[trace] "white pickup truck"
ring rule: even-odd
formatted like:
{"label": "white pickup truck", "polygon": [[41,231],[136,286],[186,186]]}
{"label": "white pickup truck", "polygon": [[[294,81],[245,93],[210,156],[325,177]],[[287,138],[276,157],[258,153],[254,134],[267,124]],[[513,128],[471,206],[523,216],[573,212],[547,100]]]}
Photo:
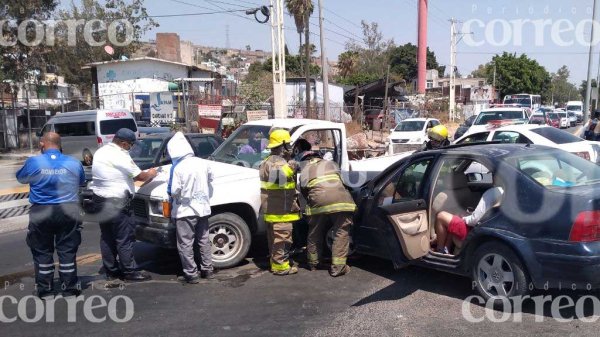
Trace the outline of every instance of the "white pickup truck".
{"label": "white pickup truck", "polygon": [[[307,140],[324,155],[328,153],[340,166],[345,184],[351,187],[361,186],[396,161],[410,154],[406,153],[357,161],[349,161],[346,144],[346,130],[344,124],[311,119],[272,119],[246,123],[233,133],[210,157],[210,163],[214,176],[211,199],[212,214],[209,220],[209,232],[212,245],[213,263],[216,268],[226,268],[236,266],[248,253],[253,235],[263,234],[265,229],[260,210],[260,181],[257,167],[268,154],[266,146],[270,129],[274,127],[288,129],[291,135],[292,143],[301,137]],[[137,239],[164,247],[176,248],[175,228],[168,217],[163,216],[162,202],[167,199],[166,191],[170,165],[160,167],[161,174],[152,181],[139,188],[132,203],[134,216],[137,222],[136,233]]]}

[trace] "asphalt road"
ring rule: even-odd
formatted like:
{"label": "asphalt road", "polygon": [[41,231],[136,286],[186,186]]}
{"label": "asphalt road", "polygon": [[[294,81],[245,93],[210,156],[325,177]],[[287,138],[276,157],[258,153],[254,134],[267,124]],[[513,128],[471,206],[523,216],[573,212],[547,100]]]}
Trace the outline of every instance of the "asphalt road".
{"label": "asphalt road", "polygon": [[[45,322],[45,318],[33,323],[24,322],[17,305],[5,300],[0,303],[1,313],[8,317],[21,317],[12,323],[0,323],[0,336],[108,336],[112,335],[167,336],[197,335],[204,336],[480,336],[546,335],[551,336],[597,336],[598,322],[586,323],[579,319],[560,323],[551,317],[549,305],[537,316],[532,305],[523,306],[522,322],[512,322],[519,316],[510,316],[510,321],[499,323],[486,319],[478,323],[470,323],[462,314],[464,299],[474,294],[469,279],[449,274],[416,267],[411,267],[396,271],[388,261],[369,257],[352,257],[349,262],[352,267],[351,273],[341,278],[330,278],[325,270],[311,272],[301,267],[300,274],[284,277],[273,276],[267,270],[266,248],[262,237],[255,241],[248,259],[238,267],[218,272],[215,281],[203,281],[197,285],[185,285],[176,279],[181,270],[177,252],[138,242],[135,248],[136,259],[142,268],[152,274],[153,280],[145,283],[123,284],[121,288],[109,288],[99,273],[101,265],[99,250],[99,230],[96,224],[86,223],[82,232],[83,241],[78,254],[78,269],[84,288],[84,300],[96,295],[109,302],[120,296],[127,296],[133,303],[132,318],[126,323],[113,322],[105,307],[93,310],[97,318],[105,315],[106,321],[99,323],[89,322],[83,303],[75,304],[75,322],[68,322],[68,304],[59,297],[54,304],[54,322]],[[25,242],[27,214],[0,220],[0,230],[12,221],[18,224],[11,231],[0,233],[0,297],[13,296],[18,302],[33,292],[33,266],[30,252]],[[0,163],[0,177],[10,176],[16,165]],[[22,313],[28,318],[35,317],[36,309],[31,299]],[[482,317],[487,313],[481,305],[472,305],[473,316]],[[567,295],[577,298],[586,293],[552,292],[552,296]],[[122,302],[113,313],[124,318],[124,306]],[[3,183],[1,189],[18,186],[12,182]],[[500,317],[503,313],[493,310],[488,313]],[[588,309],[582,317],[592,319]],[[0,207],[9,203],[0,200]]]}
{"label": "asphalt road", "polygon": [[[67,303],[59,298],[55,302],[55,322],[26,323],[20,320],[12,323],[0,323],[0,335],[5,336],[83,335],[91,336],[126,335],[179,336],[187,335],[220,336],[475,336],[484,334],[492,336],[523,335],[550,335],[554,336],[577,335],[597,336],[597,324],[580,322],[558,323],[546,314],[543,322],[536,322],[533,308],[525,308],[523,323],[496,323],[486,320],[480,323],[469,323],[461,314],[463,300],[473,293],[468,279],[444,273],[413,267],[395,271],[387,261],[374,258],[356,257],[351,259],[352,272],[341,278],[330,278],[325,270],[310,272],[302,268],[299,274],[286,277],[274,276],[264,270],[266,263],[264,245],[259,243],[253,248],[251,256],[243,265],[232,269],[220,271],[215,281],[203,281],[197,285],[184,285],[175,279],[180,270],[177,253],[141,243],[136,244],[136,259],[144,269],[151,273],[153,280],[147,283],[125,284],[123,288],[105,288],[105,284],[98,272],[101,265],[98,249],[99,230],[95,224],[86,224],[83,233],[83,241],[79,254],[79,273],[85,286],[84,297],[101,296],[107,301],[120,295],[128,296],[134,304],[134,315],[128,323],[117,323],[108,319],[102,323],[93,323],[86,321],[82,303],[77,308],[76,322],[68,323]],[[33,270],[29,251],[24,242],[25,231],[0,235],[0,285],[0,296],[10,295],[20,299],[31,294]],[[5,301],[2,305],[5,317],[16,317],[18,307]],[[27,306],[27,318],[35,317],[35,306]],[[485,310],[477,305],[472,314],[483,316]],[[96,317],[106,316],[106,309],[96,309]],[[124,317],[124,305],[116,307],[119,317]]]}

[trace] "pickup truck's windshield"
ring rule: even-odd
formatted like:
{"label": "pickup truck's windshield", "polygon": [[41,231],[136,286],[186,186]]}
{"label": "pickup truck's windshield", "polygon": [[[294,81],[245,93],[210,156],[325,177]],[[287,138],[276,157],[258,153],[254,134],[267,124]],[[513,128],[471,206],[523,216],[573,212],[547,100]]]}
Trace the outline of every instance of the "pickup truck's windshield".
{"label": "pickup truck's windshield", "polygon": [[219,146],[212,155],[213,160],[248,167],[258,168],[258,164],[269,154],[269,150],[267,149],[270,126],[247,125],[243,125],[227,138],[224,143]]}

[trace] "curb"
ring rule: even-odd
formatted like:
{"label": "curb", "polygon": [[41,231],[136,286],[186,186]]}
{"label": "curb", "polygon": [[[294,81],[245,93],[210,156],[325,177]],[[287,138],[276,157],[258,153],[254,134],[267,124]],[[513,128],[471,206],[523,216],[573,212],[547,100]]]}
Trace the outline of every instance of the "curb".
{"label": "curb", "polygon": [[33,155],[22,155],[4,154],[0,154],[0,160],[26,160],[32,156]]}

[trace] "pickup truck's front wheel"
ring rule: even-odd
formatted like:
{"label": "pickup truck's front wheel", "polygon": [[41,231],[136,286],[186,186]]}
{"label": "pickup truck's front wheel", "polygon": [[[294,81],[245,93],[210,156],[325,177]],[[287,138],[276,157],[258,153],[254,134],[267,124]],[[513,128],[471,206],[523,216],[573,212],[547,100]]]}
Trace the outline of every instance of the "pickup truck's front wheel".
{"label": "pickup truck's front wheel", "polygon": [[230,268],[239,264],[246,256],[249,250],[251,242],[251,234],[248,226],[242,218],[233,213],[220,213],[209,218],[209,237],[212,247],[212,252],[213,266],[218,269]]}

